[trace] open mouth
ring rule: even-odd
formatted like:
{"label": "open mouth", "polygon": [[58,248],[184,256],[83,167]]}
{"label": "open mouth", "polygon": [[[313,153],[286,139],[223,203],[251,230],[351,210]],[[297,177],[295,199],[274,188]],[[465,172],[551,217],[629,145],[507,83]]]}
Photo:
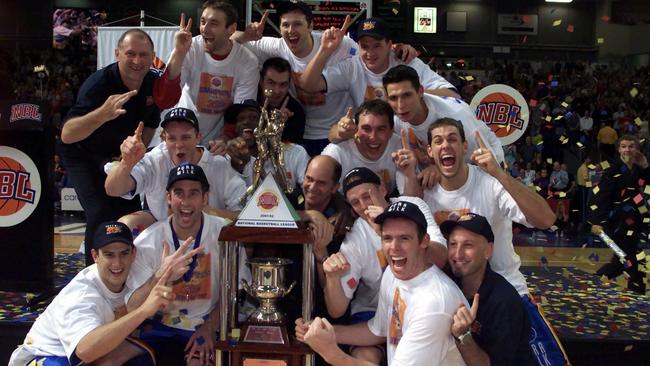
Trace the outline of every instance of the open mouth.
{"label": "open mouth", "polygon": [[193,211],[194,210],[188,209],[180,209],[179,212],[181,218],[187,219],[192,217]]}
{"label": "open mouth", "polygon": [[121,275],[123,273],[124,269],[111,269],[109,270],[112,275],[117,276]]}
{"label": "open mouth", "polygon": [[300,40],[300,37],[298,36],[288,36],[287,39],[288,43],[292,46],[297,46]]}
{"label": "open mouth", "polygon": [[442,155],[441,156],[441,165],[444,167],[450,167],[454,165],[456,161],[456,157],[450,154],[444,154]]}
{"label": "open mouth", "polygon": [[404,257],[391,257],[391,259],[392,267],[395,269],[400,270],[404,268],[407,262],[407,259]]}
{"label": "open mouth", "polygon": [[176,155],[177,161],[181,162],[185,162],[186,160],[186,154],[184,153],[177,153]]}

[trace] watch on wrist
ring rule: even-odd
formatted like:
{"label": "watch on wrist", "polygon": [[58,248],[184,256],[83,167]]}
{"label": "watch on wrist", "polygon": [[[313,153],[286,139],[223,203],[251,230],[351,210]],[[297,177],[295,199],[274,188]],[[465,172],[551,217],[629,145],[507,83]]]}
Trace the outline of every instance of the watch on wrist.
{"label": "watch on wrist", "polygon": [[455,341],[459,344],[462,345],[467,345],[472,338],[471,330],[468,329],[467,331],[459,336],[458,337],[454,336]]}

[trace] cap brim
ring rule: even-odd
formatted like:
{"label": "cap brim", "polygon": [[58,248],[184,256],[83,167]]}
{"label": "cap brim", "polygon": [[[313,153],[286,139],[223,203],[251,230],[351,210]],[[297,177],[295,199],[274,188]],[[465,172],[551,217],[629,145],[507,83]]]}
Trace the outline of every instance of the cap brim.
{"label": "cap brim", "polygon": [[115,237],[117,238],[112,238],[109,240],[107,240],[98,244],[94,243],[95,245],[92,247],[95,249],[100,249],[106,246],[111,244],[120,242],[134,247],[134,243],[127,238]]}

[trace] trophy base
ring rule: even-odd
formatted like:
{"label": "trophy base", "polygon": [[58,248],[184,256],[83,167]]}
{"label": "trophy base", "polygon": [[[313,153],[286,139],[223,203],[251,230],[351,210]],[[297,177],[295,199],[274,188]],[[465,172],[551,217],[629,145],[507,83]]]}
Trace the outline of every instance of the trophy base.
{"label": "trophy base", "polygon": [[257,310],[249,317],[248,321],[252,323],[283,323],[285,319],[285,315],[280,312],[265,313],[259,310]]}

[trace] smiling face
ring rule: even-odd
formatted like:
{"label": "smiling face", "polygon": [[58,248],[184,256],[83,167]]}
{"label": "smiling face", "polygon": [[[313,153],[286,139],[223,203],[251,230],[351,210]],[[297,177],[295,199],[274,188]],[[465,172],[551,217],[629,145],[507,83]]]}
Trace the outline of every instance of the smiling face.
{"label": "smiling face", "polygon": [[619,143],[618,152],[622,161],[627,164],[633,161],[637,153],[637,146],[636,141],[632,140],[621,140]]}
{"label": "smiling face", "polygon": [[254,129],[258,126],[260,115],[256,108],[250,107],[252,108],[243,108],[237,115],[235,123],[236,123],[235,128],[236,135],[243,138],[246,142],[249,147],[255,146],[256,140],[255,142]]}
{"label": "smiling face", "polygon": [[305,209],[313,209],[322,212],[327,206],[333,194],[338,190],[339,182],[334,180],[334,171],[333,162],[328,159],[334,160],[330,157],[321,155],[313,158],[306,169],[303,184],[303,193],[305,201]]}
{"label": "smiling face", "polygon": [[313,41],[311,37],[312,24],[308,22],[306,15],[298,10],[296,10],[283,14],[280,20],[280,27],[281,35],[291,52],[298,57],[305,57],[310,53],[313,47]]}
{"label": "smiling face", "polygon": [[392,42],[386,39],[378,40],[370,36],[364,36],[359,39],[360,58],[369,70],[375,73],[381,73],[388,70],[390,54],[392,46]]}
{"label": "smiling face", "polygon": [[172,218],[175,230],[193,235],[197,232],[202,220],[202,211],[208,202],[208,191],[204,192],[200,182],[191,180],[179,180],[172,185],[167,193],[167,199],[172,211]]}
{"label": "smiling face", "polygon": [[492,254],[493,244],[489,243],[485,237],[457,225],[450,234],[448,242],[448,260],[454,275],[460,278],[464,278],[470,276],[481,275],[485,270],[488,260]]}
{"label": "smiling face", "polygon": [[188,162],[193,164],[198,162],[199,154],[196,147],[200,142],[201,138],[200,134],[189,122],[183,121],[170,121],[165,125],[163,137],[171,159],[175,165],[179,165],[184,162]]}
{"label": "smiling face", "polygon": [[429,237],[426,233],[419,241],[417,228],[416,224],[411,220],[404,218],[387,218],[382,225],[382,245],[384,253],[389,262],[393,275],[400,280],[409,280],[415,277],[421,273],[427,268],[425,260],[426,257],[425,252],[429,242]]}
{"label": "smiling face", "polygon": [[387,100],[395,113],[402,121],[415,125],[419,125],[425,121],[427,116],[427,112],[426,107],[422,98],[424,90],[421,85],[418,91],[409,80],[405,80],[400,82],[387,84],[386,86],[387,94]]}
{"label": "smiling face", "polygon": [[376,115],[366,112],[359,115],[357,138],[355,141],[357,147],[362,156],[370,160],[377,160],[382,157],[393,133],[393,128],[391,128],[388,120],[388,116],[382,115]]}
{"label": "smiling face", "polygon": [[203,10],[200,21],[200,30],[204,43],[204,47],[207,52],[221,55],[228,52],[231,44],[230,38],[236,30],[236,22],[227,26],[227,19],[226,15],[222,10],[208,7]]}
{"label": "smiling face", "polygon": [[466,164],[464,160],[464,156],[467,150],[467,141],[463,142],[458,129],[455,126],[443,125],[430,130],[431,138],[431,143],[428,149],[429,156],[434,160],[439,169],[443,179],[452,179],[460,174],[462,167]]}
{"label": "smiling face", "polygon": [[135,255],[136,251],[134,246],[120,242],[115,242],[110,244],[106,245],[99,249],[92,249],[91,254],[96,265],[100,277],[105,286],[112,292],[117,293],[122,290],[132,264],[135,259]]}
{"label": "smiling face", "polygon": [[373,204],[371,194],[377,195],[379,197],[385,197],[385,193],[386,191],[383,185],[379,185],[371,183],[362,183],[350,189],[346,192],[346,198],[356,214],[368,222],[369,219],[365,212],[368,207]]}
{"label": "smiling face", "polygon": [[119,46],[115,51],[116,58],[120,75],[124,83],[129,87],[134,84],[140,84],[149,70],[153,62],[155,56],[152,45],[145,36],[137,32],[133,32],[126,35]]}

